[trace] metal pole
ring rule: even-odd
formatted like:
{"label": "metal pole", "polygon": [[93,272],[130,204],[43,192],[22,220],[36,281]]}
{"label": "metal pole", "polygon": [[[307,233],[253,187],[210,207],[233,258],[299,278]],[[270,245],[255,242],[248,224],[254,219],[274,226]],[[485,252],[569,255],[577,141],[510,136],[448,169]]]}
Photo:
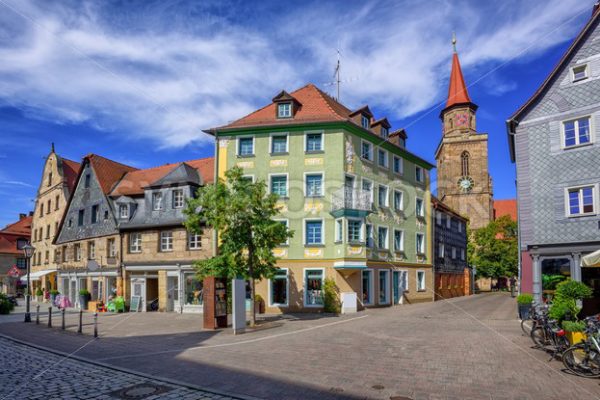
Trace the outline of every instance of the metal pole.
{"label": "metal pole", "polygon": [[94,338],[97,338],[98,336],[97,324],[98,314],[96,311],[94,314]]}
{"label": "metal pole", "polygon": [[27,323],[31,322],[30,307],[31,290],[30,281],[30,258],[26,256],[27,260],[27,287],[26,308],[26,312],[24,318],[24,322]]}
{"label": "metal pole", "polygon": [[65,330],[65,311],[66,311],[64,307],[61,311],[62,322],[61,325],[62,330]]}
{"label": "metal pole", "polygon": [[39,319],[39,315],[40,307],[39,303],[36,307],[36,323],[38,326],[40,321]]}
{"label": "metal pole", "polygon": [[51,328],[52,326],[52,309],[51,305],[48,309],[48,327]]}
{"label": "metal pole", "polygon": [[80,310],[79,313],[79,324],[77,333],[82,333],[82,320],[83,310]]}

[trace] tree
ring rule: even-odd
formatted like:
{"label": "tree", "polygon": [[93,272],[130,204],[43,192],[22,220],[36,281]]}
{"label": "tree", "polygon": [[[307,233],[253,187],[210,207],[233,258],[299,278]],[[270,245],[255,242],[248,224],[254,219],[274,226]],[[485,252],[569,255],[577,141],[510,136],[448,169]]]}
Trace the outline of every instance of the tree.
{"label": "tree", "polygon": [[503,216],[489,223],[486,227],[470,232],[469,233],[469,246],[468,250],[469,260],[469,264],[475,266],[478,276],[494,278],[518,275],[518,256],[517,223],[508,216]]}
{"label": "tree", "polygon": [[[294,235],[283,223],[272,219],[280,212],[277,206],[278,195],[268,194],[265,183],[261,181],[254,183],[244,178],[242,168],[236,167],[225,172],[226,180],[219,179],[217,183],[199,188],[196,198],[189,199],[184,212],[186,216],[185,226],[189,231],[202,234],[204,225],[212,226],[218,234],[218,252],[210,259],[196,261],[195,266],[199,277],[214,276],[232,279],[240,277],[250,281],[251,299],[254,299],[254,279],[271,278],[277,270],[276,258],[273,254],[273,249]],[[252,306],[251,326],[255,324],[255,312]]]}

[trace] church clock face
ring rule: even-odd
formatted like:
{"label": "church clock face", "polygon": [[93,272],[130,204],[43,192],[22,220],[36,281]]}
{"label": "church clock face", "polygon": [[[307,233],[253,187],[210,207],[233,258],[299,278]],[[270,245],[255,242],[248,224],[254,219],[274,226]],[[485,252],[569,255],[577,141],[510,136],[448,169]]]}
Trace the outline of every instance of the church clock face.
{"label": "church clock face", "polygon": [[468,176],[464,176],[458,179],[458,185],[461,191],[465,193],[471,191],[473,187],[474,183],[472,178]]}
{"label": "church clock face", "polygon": [[468,115],[465,113],[459,113],[455,115],[455,126],[460,127],[467,126],[468,124]]}

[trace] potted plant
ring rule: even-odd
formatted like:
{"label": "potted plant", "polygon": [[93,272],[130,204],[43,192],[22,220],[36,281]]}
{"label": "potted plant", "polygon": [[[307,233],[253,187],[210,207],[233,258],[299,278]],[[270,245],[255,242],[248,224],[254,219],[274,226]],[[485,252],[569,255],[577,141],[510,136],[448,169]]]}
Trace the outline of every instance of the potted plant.
{"label": "potted plant", "polygon": [[[568,279],[557,284],[552,304],[548,313],[549,317],[558,321],[568,333],[567,337],[572,345],[584,338],[580,328],[586,328],[576,319],[581,309],[577,304],[577,302],[592,295],[593,291],[586,285],[580,282]],[[571,322],[566,324],[566,327],[564,322]]]}
{"label": "potted plant", "polygon": [[531,308],[533,302],[533,298],[532,294],[526,293],[521,293],[517,298],[519,318],[523,320],[529,319]]}
{"label": "potted plant", "polygon": [[79,299],[80,309],[85,310],[89,309],[88,308],[88,303],[91,297],[90,292],[86,289],[81,289],[79,292]]}
{"label": "potted plant", "polygon": [[59,294],[60,294],[58,290],[54,289],[53,288],[50,292],[50,294],[51,304],[55,304],[56,298]]}
{"label": "potted plant", "polygon": [[566,336],[569,341],[572,345],[580,342],[584,340],[585,336],[584,331],[586,327],[585,322],[581,321],[563,321],[562,324],[563,329],[566,331]]}
{"label": "potted plant", "polygon": [[7,298],[9,297],[2,293],[0,293],[0,315],[7,314],[9,314],[14,308],[14,304]]}
{"label": "potted plant", "polygon": [[263,299],[260,295],[256,294],[255,297],[254,305],[255,307],[255,313],[259,314],[263,314],[265,311],[265,304]]}
{"label": "potted plant", "polygon": [[41,288],[38,288],[35,293],[36,299],[38,303],[41,303],[43,300],[43,292]]}

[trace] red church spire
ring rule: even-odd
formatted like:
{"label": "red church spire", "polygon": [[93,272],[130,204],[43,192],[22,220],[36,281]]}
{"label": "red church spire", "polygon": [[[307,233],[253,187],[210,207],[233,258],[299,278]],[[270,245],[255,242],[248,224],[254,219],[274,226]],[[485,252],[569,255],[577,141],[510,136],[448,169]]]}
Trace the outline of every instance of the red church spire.
{"label": "red church spire", "polygon": [[448,96],[446,106],[446,108],[459,104],[472,103],[467,90],[461,68],[460,63],[456,49],[456,39],[453,35],[453,41],[452,41],[454,49],[451,74],[450,78]]}

